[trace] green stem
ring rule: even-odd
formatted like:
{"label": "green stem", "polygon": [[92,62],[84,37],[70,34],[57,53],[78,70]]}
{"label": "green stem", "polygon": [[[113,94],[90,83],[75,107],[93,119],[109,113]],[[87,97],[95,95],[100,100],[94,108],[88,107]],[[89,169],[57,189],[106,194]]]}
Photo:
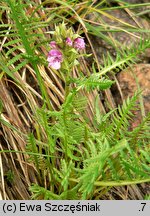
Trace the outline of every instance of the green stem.
{"label": "green stem", "polygon": [[[111,187],[116,186],[121,186],[132,185],[139,184],[143,183],[150,182],[150,178],[146,179],[142,179],[130,181],[124,181],[126,180],[122,181],[98,181],[100,182],[96,181],[94,184],[94,186],[102,186],[106,187],[111,186]],[[80,180],[72,178],[68,178],[70,179],[68,180],[76,183],[79,183],[80,181]]]}
{"label": "green stem", "polygon": [[65,101],[69,93],[70,87],[70,85],[68,81],[66,81],[65,86]]}
{"label": "green stem", "polygon": [[66,112],[64,109],[63,116],[64,130],[64,139],[65,153],[65,158],[67,163],[67,161],[68,155],[67,157],[68,153],[68,142],[67,131],[67,127],[66,116]]}
{"label": "green stem", "polygon": [[[64,131],[64,140],[65,152],[66,150],[65,154],[65,158],[67,162],[68,154],[68,141],[67,128],[67,124],[66,120],[67,118],[66,111],[64,108],[63,115]],[[69,76],[70,74],[69,69],[67,64],[68,71],[67,69],[65,80],[65,93],[64,102],[65,102],[69,94],[70,86]]]}

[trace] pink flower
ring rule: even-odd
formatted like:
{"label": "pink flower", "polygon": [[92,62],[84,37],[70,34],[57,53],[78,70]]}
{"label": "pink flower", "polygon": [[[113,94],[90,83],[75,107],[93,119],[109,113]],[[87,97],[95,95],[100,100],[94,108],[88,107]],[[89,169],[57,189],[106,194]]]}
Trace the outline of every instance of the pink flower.
{"label": "pink flower", "polygon": [[74,41],[74,48],[78,49],[79,50],[83,50],[85,47],[85,43],[83,38],[76,38]]}
{"label": "pink flower", "polygon": [[73,43],[72,42],[71,38],[68,37],[66,40],[66,42],[68,46],[72,46]]}
{"label": "pink flower", "polygon": [[51,41],[50,43],[50,47],[53,48],[57,48],[57,45],[55,41]]}
{"label": "pink flower", "polygon": [[53,67],[52,68],[57,70],[60,69],[61,65],[62,60],[63,62],[62,54],[59,50],[53,49],[49,51],[47,60],[49,63],[49,67]]}

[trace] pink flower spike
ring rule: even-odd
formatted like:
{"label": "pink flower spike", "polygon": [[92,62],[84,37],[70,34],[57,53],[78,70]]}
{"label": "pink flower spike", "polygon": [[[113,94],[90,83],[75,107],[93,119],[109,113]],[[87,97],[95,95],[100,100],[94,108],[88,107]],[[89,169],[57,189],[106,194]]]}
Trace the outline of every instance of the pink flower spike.
{"label": "pink flower spike", "polygon": [[49,67],[53,67],[52,68],[57,70],[60,69],[61,65],[62,60],[63,62],[62,54],[59,50],[53,49],[48,53],[48,57],[47,60],[49,63]]}
{"label": "pink flower spike", "polygon": [[74,41],[74,48],[77,48],[75,49],[81,50],[85,49],[85,43],[83,38],[76,38]]}
{"label": "pink flower spike", "polygon": [[71,38],[69,36],[66,40],[66,42],[68,46],[72,46],[73,43],[72,42]]}
{"label": "pink flower spike", "polygon": [[50,47],[53,48],[57,48],[57,45],[55,41],[51,41],[50,43]]}

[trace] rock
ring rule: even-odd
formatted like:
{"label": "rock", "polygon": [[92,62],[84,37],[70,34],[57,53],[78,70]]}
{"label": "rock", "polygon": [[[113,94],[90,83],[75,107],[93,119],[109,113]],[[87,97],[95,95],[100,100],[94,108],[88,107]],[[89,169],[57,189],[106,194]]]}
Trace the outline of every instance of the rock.
{"label": "rock", "polygon": [[[120,84],[120,88],[122,93],[122,99],[127,99],[128,95],[130,97],[134,95],[134,94],[138,89],[138,87],[136,81],[137,79],[138,85],[139,85],[141,90],[143,90],[142,95],[145,112],[146,115],[149,111],[150,113],[150,64],[137,64],[130,68],[129,67],[125,70],[119,73],[117,76],[118,83]],[[131,126],[132,130],[134,128],[141,122],[142,118],[141,110],[137,110],[139,111],[134,111],[133,113],[135,116]],[[119,95],[116,95],[115,97],[117,101],[117,104],[121,104],[121,101],[119,101]]]}

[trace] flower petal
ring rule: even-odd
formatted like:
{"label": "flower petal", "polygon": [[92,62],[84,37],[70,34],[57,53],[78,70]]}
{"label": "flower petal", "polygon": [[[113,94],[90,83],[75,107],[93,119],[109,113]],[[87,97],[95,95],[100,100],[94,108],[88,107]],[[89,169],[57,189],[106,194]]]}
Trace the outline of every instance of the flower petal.
{"label": "flower petal", "polygon": [[54,49],[50,50],[50,51],[48,55],[51,56],[61,57],[62,55],[62,54],[59,50]]}
{"label": "flower petal", "polygon": [[81,50],[85,49],[85,43],[83,38],[76,38],[74,41],[74,48],[77,48],[75,49]]}
{"label": "flower petal", "polygon": [[70,37],[69,36],[66,40],[66,42],[68,46],[72,46],[73,43]]}
{"label": "flower petal", "polygon": [[55,61],[48,64],[50,65],[48,66],[52,67],[52,68],[57,70],[60,69],[61,65],[59,61]]}
{"label": "flower petal", "polygon": [[51,41],[50,43],[50,47],[53,48],[57,48],[57,45],[55,41]]}

